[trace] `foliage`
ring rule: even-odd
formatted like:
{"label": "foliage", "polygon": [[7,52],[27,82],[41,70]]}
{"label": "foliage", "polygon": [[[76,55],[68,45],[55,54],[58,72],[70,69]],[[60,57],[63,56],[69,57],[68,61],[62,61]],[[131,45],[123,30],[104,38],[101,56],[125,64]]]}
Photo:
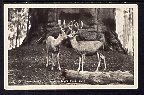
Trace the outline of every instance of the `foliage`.
{"label": "foliage", "polygon": [[12,40],[16,40],[16,42],[12,44],[15,44],[17,47],[17,40],[21,38],[24,38],[27,32],[27,30],[28,24],[27,26],[28,20],[28,10],[30,9],[26,8],[9,8],[8,11],[8,27],[9,37],[9,41],[11,39]]}

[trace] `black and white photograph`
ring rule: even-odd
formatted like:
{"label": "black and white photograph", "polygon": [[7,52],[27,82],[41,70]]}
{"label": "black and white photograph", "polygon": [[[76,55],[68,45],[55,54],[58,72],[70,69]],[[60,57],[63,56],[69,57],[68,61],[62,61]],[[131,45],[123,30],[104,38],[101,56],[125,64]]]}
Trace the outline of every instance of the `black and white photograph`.
{"label": "black and white photograph", "polygon": [[138,89],[138,8],[137,4],[4,4],[4,89],[9,90],[22,90],[63,89]]}

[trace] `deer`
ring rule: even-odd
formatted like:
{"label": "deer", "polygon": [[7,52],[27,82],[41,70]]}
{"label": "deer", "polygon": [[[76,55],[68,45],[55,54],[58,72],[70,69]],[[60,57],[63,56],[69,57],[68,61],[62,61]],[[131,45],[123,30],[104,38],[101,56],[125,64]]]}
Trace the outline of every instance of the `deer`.
{"label": "deer", "polygon": [[[106,70],[106,66],[105,57],[103,54],[98,52],[100,48],[104,46],[105,40],[106,39],[104,39],[100,41],[77,41],[76,38],[78,35],[78,31],[73,30],[70,26],[69,28],[71,31],[71,32],[68,36],[67,34],[69,41],[70,39],[71,44],[73,48],[79,55],[79,65],[77,71],[84,71],[83,68],[83,66],[85,62],[84,63],[85,57],[85,56],[97,54],[98,60],[99,61],[98,64],[97,69],[94,71],[98,72],[99,70],[99,68],[101,64],[102,58],[104,62],[104,70]],[[76,27],[79,26],[74,24],[75,28]],[[78,28],[77,30],[79,30]]]}
{"label": "deer", "polygon": [[48,36],[46,39],[46,48],[47,56],[46,57],[47,61],[46,66],[47,68],[50,64],[49,61],[52,61],[51,64],[52,65],[51,70],[53,70],[55,65],[54,55],[56,55],[56,57],[58,65],[58,70],[62,70],[61,69],[59,61],[59,53],[60,55],[59,51],[59,47],[63,40],[67,39],[67,36],[64,30],[60,24],[60,32],[57,38],[56,39],[52,36]]}

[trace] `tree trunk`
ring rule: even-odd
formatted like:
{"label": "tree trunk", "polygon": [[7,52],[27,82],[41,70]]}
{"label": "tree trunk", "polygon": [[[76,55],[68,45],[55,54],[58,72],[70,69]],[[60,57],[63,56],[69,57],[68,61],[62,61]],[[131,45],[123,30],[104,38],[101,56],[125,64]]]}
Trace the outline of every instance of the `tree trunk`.
{"label": "tree trunk", "polygon": [[[94,24],[90,22],[94,22],[96,23],[95,26],[96,29],[94,30],[104,32],[104,30],[103,26],[107,27],[111,30],[107,30],[109,31],[115,32],[114,9],[104,9],[100,8],[92,9],[81,9],[83,10],[77,9],[44,9],[38,9],[32,8],[34,9],[29,9],[28,21],[28,25],[29,25],[29,21],[30,19],[31,27],[29,31],[27,26],[27,35],[22,44],[23,45],[29,44],[35,42],[36,39],[38,43],[39,43],[43,42],[44,38],[40,36],[43,36],[43,33],[47,33],[52,31],[48,31],[48,28],[53,28],[56,24],[54,22],[56,21],[57,24],[57,22],[58,19],[61,20],[65,19],[67,23],[69,20],[73,20],[74,19],[78,21],[82,20],[83,21],[85,26],[87,26],[88,29],[89,27],[89,25]],[[41,24],[42,26],[43,24],[43,28],[44,32],[42,32],[38,30]],[[106,25],[99,24],[103,22],[103,19],[105,23],[106,21]],[[110,40],[111,40],[109,36],[105,35]],[[65,15],[60,14],[63,12]],[[105,27],[105,32],[107,29]],[[31,17],[29,20],[29,16]],[[87,22],[88,24],[88,25],[86,24]],[[51,24],[53,25],[48,25]],[[110,34],[109,32],[108,34]],[[117,39],[116,37],[115,39]],[[79,10],[81,11],[78,11]],[[87,37],[88,39],[88,36]]]}
{"label": "tree trunk", "polygon": [[26,38],[24,40],[22,45],[25,45],[30,43],[33,37],[33,35],[36,31],[38,27],[38,15],[39,17],[38,13],[38,9],[29,9],[30,13],[29,15],[31,15],[31,18],[29,19],[31,23],[31,27],[28,33],[27,34]]}
{"label": "tree trunk", "polygon": [[126,84],[133,84],[134,82],[134,76],[127,71],[123,72],[121,71],[117,71],[111,72],[113,71],[105,72],[91,72],[85,71],[81,72],[80,70],[80,72],[72,70],[66,70],[62,72],[62,76],[66,77],[65,78],[65,79],[70,80],[78,80],[78,81],[80,80],[85,83],[94,84],[109,84],[113,83]]}
{"label": "tree trunk", "polygon": [[17,22],[17,29],[16,38],[16,42],[15,47],[17,47],[18,35],[19,34],[18,31],[19,33],[18,24]]}
{"label": "tree trunk", "polygon": [[29,32],[29,16],[30,18],[29,14],[29,10],[28,13],[28,17],[27,28],[27,35]]}

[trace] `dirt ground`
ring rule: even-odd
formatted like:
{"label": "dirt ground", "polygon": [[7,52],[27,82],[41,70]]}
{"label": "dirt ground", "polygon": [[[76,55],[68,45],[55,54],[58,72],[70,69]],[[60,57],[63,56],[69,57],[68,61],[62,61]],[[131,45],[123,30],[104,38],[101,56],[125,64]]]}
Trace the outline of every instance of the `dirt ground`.
{"label": "dirt ground", "polygon": [[[46,55],[45,46],[43,45],[39,45],[35,46],[22,46],[8,51],[8,84],[11,85],[68,85],[77,84],[88,85],[84,83],[69,83],[64,80],[64,77],[61,76],[61,71],[59,71],[55,68],[52,72],[50,69],[50,67],[46,67]],[[129,72],[133,74],[134,70],[134,60],[132,56],[127,55],[119,53],[115,51],[103,51],[104,56],[105,54],[107,66],[107,71],[115,71],[119,70],[124,71],[131,71]],[[61,46],[60,49],[60,63],[62,70],[66,69],[73,70],[77,70],[78,66],[78,56],[74,50],[70,48],[67,48],[63,46]],[[85,61],[84,68],[85,71],[95,71],[98,63],[97,56],[95,55],[91,56],[87,56]],[[103,68],[103,64],[101,68],[102,70]]]}

